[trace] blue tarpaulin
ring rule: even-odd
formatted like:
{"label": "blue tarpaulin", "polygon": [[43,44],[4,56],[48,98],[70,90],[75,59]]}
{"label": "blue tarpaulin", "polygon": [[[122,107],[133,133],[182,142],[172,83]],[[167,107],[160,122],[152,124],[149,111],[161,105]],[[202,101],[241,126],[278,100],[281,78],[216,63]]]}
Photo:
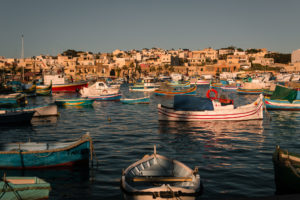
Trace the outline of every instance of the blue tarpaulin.
{"label": "blue tarpaulin", "polygon": [[174,96],[174,109],[178,111],[199,111],[210,110],[214,110],[213,105],[211,100],[207,98],[193,96],[185,95],[177,95],[179,96]]}

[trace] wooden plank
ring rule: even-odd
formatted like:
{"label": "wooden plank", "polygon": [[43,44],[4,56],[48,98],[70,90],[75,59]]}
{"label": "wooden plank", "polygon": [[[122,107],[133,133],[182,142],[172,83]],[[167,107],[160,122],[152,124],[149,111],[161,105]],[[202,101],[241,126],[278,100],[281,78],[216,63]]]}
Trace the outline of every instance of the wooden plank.
{"label": "wooden plank", "polygon": [[132,178],[132,181],[135,182],[184,182],[188,181],[191,182],[192,180],[192,178],[184,177],[136,177]]}
{"label": "wooden plank", "polygon": [[6,181],[10,182],[8,183],[17,184],[35,184],[35,179],[6,179]]}

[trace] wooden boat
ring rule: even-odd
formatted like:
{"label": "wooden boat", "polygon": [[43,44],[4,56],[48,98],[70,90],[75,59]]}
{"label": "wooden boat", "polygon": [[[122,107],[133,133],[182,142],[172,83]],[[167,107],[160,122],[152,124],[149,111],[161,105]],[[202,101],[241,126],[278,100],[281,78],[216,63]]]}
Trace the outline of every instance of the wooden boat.
{"label": "wooden boat", "polygon": [[27,103],[26,96],[25,94],[17,93],[14,93],[10,94],[1,94],[0,97],[0,107],[3,108],[12,108],[16,107],[25,106]]}
{"label": "wooden boat", "polygon": [[9,111],[1,110],[0,113],[0,125],[8,125],[25,124],[30,124],[32,118],[35,112],[36,111]]}
{"label": "wooden boat", "polygon": [[194,95],[196,94],[197,86],[193,86],[193,87],[186,89],[178,89],[178,90],[173,88],[172,90],[164,89],[158,89],[154,91],[155,95],[165,96],[169,96],[184,95]]}
{"label": "wooden boat", "polygon": [[276,193],[280,194],[289,193],[300,193],[300,154],[292,153],[282,149],[278,146],[277,146],[275,151],[273,155],[273,160],[276,189]]}
{"label": "wooden boat", "polygon": [[55,104],[59,106],[87,106],[92,105],[95,100],[94,99],[82,98],[75,98],[71,99],[57,99],[55,100]]}
{"label": "wooden boat", "polygon": [[22,91],[19,92],[22,92],[24,94],[26,94],[26,96],[36,96],[36,84],[34,83],[32,84],[23,84],[23,86]]}
{"label": "wooden boat", "polygon": [[48,199],[51,188],[50,184],[45,181],[44,180],[37,177],[3,177],[3,178],[0,182],[0,193],[1,199],[7,199],[14,200],[12,199],[21,200],[35,200]]}
{"label": "wooden boat", "polygon": [[11,109],[0,109],[0,110],[13,111],[33,111],[35,112],[33,116],[34,117],[40,117],[53,116],[57,116],[58,114],[58,112],[57,105],[52,103],[52,104],[43,105],[35,106],[30,106],[14,108],[13,110]]}
{"label": "wooden boat", "polygon": [[170,81],[166,82],[168,86],[175,87],[184,88],[188,87],[189,88],[191,84],[190,83],[189,81]]}
{"label": "wooden boat", "polygon": [[133,99],[125,98],[120,99],[121,102],[125,104],[149,104],[150,102],[150,97],[140,97],[142,98],[137,98]]}
{"label": "wooden boat", "polygon": [[121,97],[122,99],[122,95],[121,93],[118,93],[114,94],[103,95],[97,96],[90,96],[87,98],[92,99],[98,101],[120,101]]}
{"label": "wooden boat", "polygon": [[236,90],[238,94],[247,95],[257,95],[262,93],[263,91],[263,89],[247,89],[240,88],[236,89]]}
{"label": "wooden boat", "polygon": [[36,90],[36,94],[40,96],[48,96],[52,94],[52,83],[49,85],[37,85]]}
{"label": "wooden boat", "polygon": [[233,104],[224,103],[220,102],[217,98],[215,100],[211,100],[207,98],[196,97],[190,96],[179,96],[174,98],[174,107],[169,107],[159,104],[158,105],[159,121],[202,121],[225,120],[238,120],[236,121],[246,120],[263,119],[263,97],[261,94],[253,103],[246,105],[234,108]]}
{"label": "wooden boat", "polygon": [[120,89],[118,88],[113,88],[106,84],[105,82],[101,81],[97,81],[92,85],[86,88],[82,88],[80,91],[81,96],[84,97],[89,98],[94,97],[99,97],[99,99],[104,99],[101,97],[111,97],[118,96],[119,93],[120,95]]}
{"label": "wooden boat", "polygon": [[277,85],[271,97],[265,97],[264,100],[266,107],[269,110],[291,110],[300,111],[300,89],[293,89]]}
{"label": "wooden boat", "polygon": [[126,194],[133,195],[138,195],[143,196],[143,199],[153,199],[176,198],[181,199],[181,197],[194,197],[199,196],[202,192],[203,188],[201,182],[200,176],[198,173],[198,169],[193,170],[179,161],[165,157],[156,153],[156,149],[154,146],[154,153],[151,155],[146,155],[140,160],[130,165],[122,174],[121,183],[121,187]]}
{"label": "wooden boat", "polygon": [[67,142],[45,143],[30,142],[24,143],[10,143],[4,144],[0,146],[0,168],[7,169],[33,169],[44,168],[57,167],[84,166],[88,166],[89,160],[90,151],[92,148],[92,140],[89,134],[85,134],[78,140],[74,142]]}

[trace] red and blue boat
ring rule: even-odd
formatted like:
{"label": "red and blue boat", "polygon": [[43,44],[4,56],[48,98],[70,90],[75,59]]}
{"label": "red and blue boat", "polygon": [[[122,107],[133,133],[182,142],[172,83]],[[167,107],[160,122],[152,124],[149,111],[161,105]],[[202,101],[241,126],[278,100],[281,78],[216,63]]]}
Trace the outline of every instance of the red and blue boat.
{"label": "red and blue boat", "polygon": [[5,169],[36,169],[43,168],[60,167],[83,166],[89,166],[89,160],[90,152],[92,149],[92,140],[89,134],[85,134],[78,140],[74,142],[41,143],[32,142],[22,143],[12,143],[4,144],[0,146],[0,168]]}

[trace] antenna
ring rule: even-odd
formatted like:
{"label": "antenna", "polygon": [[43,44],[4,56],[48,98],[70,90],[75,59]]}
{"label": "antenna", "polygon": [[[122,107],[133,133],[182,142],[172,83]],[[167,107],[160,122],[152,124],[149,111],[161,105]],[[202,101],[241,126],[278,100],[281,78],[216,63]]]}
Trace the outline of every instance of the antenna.
{"label": "antenna", "polygon": [[[24,63],[24,36],[22,33],[22,45],[21,58],[23,61]],[[22,69],[22,77],[24,83],[24,64],[23,62]]]}

